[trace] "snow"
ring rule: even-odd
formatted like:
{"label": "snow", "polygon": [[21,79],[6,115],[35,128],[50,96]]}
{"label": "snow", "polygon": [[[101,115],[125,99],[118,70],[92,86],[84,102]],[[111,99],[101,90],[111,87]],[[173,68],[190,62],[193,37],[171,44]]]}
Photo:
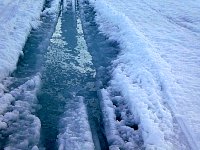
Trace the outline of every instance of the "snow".
{"label": "snow", "polygon": [[68,7],[70,6],[67,6],[73,2],[70,0],[64,0],[63,3],[63,10],[66,10],[64,11],[68,10]]}
{"label": "snow", "polygon": [[[96,10],[96,20],[102,33],[109,37],[109,39],[119,43],[121,50],[116,60],[113,61],[111,73],[112,77],[108,87],[100,90],[101,104],[106,135],[110,149],[138,149],[142,148],[151,149],[191,149],[195,150],[200,149],[200,100],[200,58],[200,43],[200,19],[199,15],[200,5],[199,1],[187,1],[187,2],[168,0],[164,1],[158,0],[151,1],[149,0],[133,1],[121,0],[89,0]],[[20,55],[23,55],[22,49],[32,28],[37,28],[40,23],[40,16],[44,4],[44,0],[1,0],[0,5],[0,95],[0,128],[2,134],[9,135],[5,149],[30,149],[37,150],[39,142],[41,125],[40,121],[34,114],[37,103],[36,93],[40,84],[40,75],[37,75],[19,87],[7,93],[5,84],[10,84],[4,78],[14,71]],[[61,132],[58,137],[59,139],[59,149],[94,149],[94,146],[87,116],[87,112],[82,97],[74,97],[72,103],[67,104],[65,113],[61,121]],[[57,17],[60,7],[61,0],[52,0],[50,8],[46,8],[41,15],[51,15]],[[69,0],[64,0],[64,7],[67,7]],[[0,139],[3,139],[1,134]]]}
{"label": "snow", "polygon": [[130,111],[130,109],[128,105],[121,96],[115,96],[113,99],[110,93],[110,89],[102,89],[100,95],[102,99],[101,104],[103,115],[103,119],[105,127],[105,132],[109,146],[109,149],[113,150],[120,149],[128,149],[126,150],[133,149],[141,149],[142,145],[141,130],[133,129],[132,126],[137,125],[138,121],[137,123],[135,116]]}
{"label": "snow", "polygon": [[[51,3],[51,7],[47,8],[42,12],[43,7],[45,0],[18,0],[14,1],[10,0],[2,0],[4,1],[0,1],[0,38],[0,73],[1,71],[0,78],[0,82],[17,68],[16,67],[20,55],[24,55],[22,50],[24,46],[28,36],[30,33],[31,29],[36,29],[40,24],[41,23],[40,18],[41,15],[50,15],[56,17],[57,17],[60,9],[60,6],[61,0],[52,0]],[[5,90],[4,87],[1,82],[0,85],[0,91],[1,95]]]}
{"label": "snow", "polygon": [[71,99],[71,102],[68,102],[66,105],[66,111],[64,114],[60,124],[61,124],[61,132],[58,137],[59,146],[59,150],[84,150],[94,150],[94,143],[93,143],[91,131],[88,120],[86,108],[84,102],[83,103],[84,98],[79,96],[77,98],[76,96]]}
{"label": "snow", "polygon": [[61,0],[52,0],[50,5],[52,5],[50,7],[45,9],[42,13],[44,15],[51,15],[56,17],[56,19],[59,13],[60,8]]}
{"label": "snow", "polygon": [[8,93],[0,97],[0,101],[1,105],[0,110],[0,128],[1,132],[0,139],[2,139],[5,135],[9,135],[6,141],[6,145],[4,149],[6,150],[15,149],[32,149],[30,148],[36,149],[39,143],[40,136],[40,132],[41,124],[39,118],[37,117],[33,114],[35,111],[37,103],[36,93],[38,90],[40,86],[40,76],[39,74],[33,77],[22,85]]}
{"label": "snow", "polygon": [[[99,25],[99,29],[112,40],[117,41],[120,45],[121,51],[117,59],[113,63],[112,78],[109,87],[101,94],[105,96],[105,91],[107,91],[106,97],[102,96],[103,101],[110,101],[111,104],[101,105],[110,118],[110,127],[106,126],[115,132],[113,134],[118,139],[118,130],[116,126],[116,121],[113,122],[114,109],[112,97],[117,96],[112,93],[118,93],[130,107],[131,112],[135,115],[135,120],[141,129],[144,145],[146,149],[188,149],[188,144],[191,149],[200,149],[200,139],[199,135],[200,123],[200,105],[199,101],[200,95],[199,59],[200,21],[198,13],[200,6],[198,1],[184,2],[174,1],[170,0],[164,1],[157,0],[152,2],[148,0],[139,1],[111,0],[103,1],[105,0],[90,0],[91,4],[95,7],[96,13],[96,20]],[[111,147],[116,144],[109,143]],[[107,134],[108,138],[111,135]]]}
{"label": "snow", "polygon": [[35,106],[37,102],[36,96],[36,92],[40,83],[40,77],[41,76],[37,75],[22,85],[8,93],[6,86],[12,83],[12,78],[7,76],[16,69],[16,65],[18,61],[20,55],[23,55],[22,49],[30,32],[32,28],[37,28],[40,23],[40,14],[43,8],[44,0],[18,0],[14,1],[10,0],[2,0],[0,3],[0,54],[0,103],[1,103],[0,110],[0,129],[1,131],[0,140],[4,140],[5,136],[10,135],[6,139],[6,144],[4,149],[8,150],[13,149],[31,149],[33,146],[33,149],[37,149],[37,144],[39,143],[40,133],[40,126],[41,128],[40,120],[33,114],[35,110]]}
{"label": "snow", "polygon": [[19,56],[23,54],[22,50],[28,36],[32,28],[36,28],[39,23],[40,14],[43,7],[44,1],[45,0],[14,0],[16,1],[8,0],[4,0],[0,1],[0,37],[0,69],[1,74],[0,75],[0,81],[5,77],[9,75],[10,73],[16,69],[16,66]]}

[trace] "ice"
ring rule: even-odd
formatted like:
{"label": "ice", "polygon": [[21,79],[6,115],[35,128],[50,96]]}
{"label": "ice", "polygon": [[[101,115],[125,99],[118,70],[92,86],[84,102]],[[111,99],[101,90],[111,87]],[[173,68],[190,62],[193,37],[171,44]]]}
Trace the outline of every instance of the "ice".
{"label": "ice", "polygon": [[[112,64],[112,77],[108,87],[101,90],[100,94],[102,99],[102,104],[104,123],[110,149],[136,149],[140,148],[153,149],[200,149],[200,120],[199,116],[200,112],[200,76],[199,45],[200,37],[200,24],[199,13],[200,3],[197,1],[192,1],[182,2],[170,0],[163,1],[159,0],[152,1],[148,0],[138,1],[134,0],[130,1],[124,0],[89,0],[96,10],[96,20],[102,33],[104,33],[110,40],[118,42],[121,50],[117,58]],[[37,103],[35,94],[38,81],[38,77],[35,77],[9,93],[8,94],[4,84],[0,83],[0,129],[5,136],[9,135],[7,144],[5,149],[40,149],[37,147],[39,140],[40,120],[33,114]],[[22,50],[26,40],[32,28],[37,28],[40,23],[40,16],[44,1],[36,0],[2,0],[0,4],[0,82],[7,76],[16,69],[16,66],[19,56],[23,54]],[[82,98],[75,98],[76,103],[68,105],[75,109],[74,114],[66,113],[61,122],[61,132],[59,136],[59,149],[67,149],[68,144],[72,145],[71,148],[82,149],[94,149],[94,147],[88,122],[86,110]],[[51,2],[51,7],[44,10],[43,15],[58,15],[61,0],[55,0]],[[75,126],[83,123],[80,133]],[[67,7],[69,0],[64,0],[65,7]],[[78,116],[74,119],[72,115]],[[74,137],[70,136],[74,133]]]}
{"label": "ice", "polygon": [[[153,2],[146,0],[142,1],[108,0],[107,1],[101,0],[90,0],[91,4],[95,7],[96,12],[96,20],[99,25],[99,29],[113,41],[117,41],[120,45],[121,51],[117,58],[113,63],[112,77],[110,85],[107,89],[111,96],[110,100],[113,104],[112,96],[113,91],[120,94],[124,100],[130,107],[131,112],[135,115],[141,129],[144,145],[148,149],[188,149],[187,139],[191,149],[199,149],[199,136],[200,120],[198,116],[200,113],[200,104],[198,100],[200,95],[199,63],[199,20],[197,11],[200,6],[198,2],[187,2],[187,4],[169,0],[164,2],[157,0]],[[112,114],[112,111],[107,114]],[[111,108],[110,106],[103,106]]]}
{"label": "ice", "polygon": [[94,150],[94,144],[92,138],[91,130],[89,124],[87,115],[87,111],[85,107],[85,105],[83,101],[83,97],[75,96],[71,101],[66,104],[66,111],[64,114],[60,124],[61,128],[60,130],[61,132],[58,137],[59,146],[59,150]]}

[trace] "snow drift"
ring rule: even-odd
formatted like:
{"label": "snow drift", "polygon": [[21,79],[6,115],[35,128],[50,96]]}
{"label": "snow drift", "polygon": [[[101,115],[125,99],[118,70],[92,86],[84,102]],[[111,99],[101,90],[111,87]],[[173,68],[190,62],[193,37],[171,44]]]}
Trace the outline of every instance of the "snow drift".
{"label": "snow drift", "polygon": [[[102,104],[104,114],[105,128],[109,128],[106,133],[110,147],[127,148],[131,149],[135,145],[130,145],[131,140],[124,139],[119,128],[119,124],[127,121],[122,118],[119,119],[119,115],[124,113],[122,109],[120,113],[117,110],[124,105],[128,105],[131,112],[134,116],[135,124],[137,124],[142,135],[143,142],[143,146],[148,149],[156,148],[157,149],[188,149],[188,140],[189,146],[193,149],[198,149],[199,143],[198,129],[200,125],[200,121],[198,115],[200,110],[198,100],[200,87],[196,83],[200,83],[200,79],[196,75],[199,71],[197,55],[199,56],[198,48],[199,30],[199,22],[197,14],[199,6],[196,2],[188,2],[187,6],[183,5],[179,2],[170,1],[164,2],[158,0],[152,3],[147,0],[142,1],[106,0],[90,0],[96,11],[96,20],[99,24],[99,28],[104,34],[108,36],[110,40],[117,41],[120,45],[121,51],[117,58],[113,63],[112,77],[109,88],[101,90]],[[181,20],[181,13],[183,13],[188,22]],[[192,13],[194,16],[188,15],[188,12]],[[169,9],[173,6],[173,10]],[[190,68],[186,68],[187,64]],[[185,118],[187,115],[187,121]]]}

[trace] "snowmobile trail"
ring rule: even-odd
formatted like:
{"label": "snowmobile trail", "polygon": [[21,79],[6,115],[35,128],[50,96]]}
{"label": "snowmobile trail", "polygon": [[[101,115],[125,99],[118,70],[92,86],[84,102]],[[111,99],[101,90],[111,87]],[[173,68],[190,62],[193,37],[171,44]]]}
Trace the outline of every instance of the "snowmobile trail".
{"label": "snowmobile trail", "polygon": [[200,149],[200,115],[200,69],[199,65],[200,51],[200,26],[199,11],[200,5],[198,1],[182,2],[170,0],[163,1],[159,0],[152,1],[148,0],[133,1],[121,0],[45,0],[5,0],[0,2],[0,104],[0,149],[8,150],[12,149],[33,150],[43,149],[52,150],[134,150],[152,149],[177,150],[195,150]]}

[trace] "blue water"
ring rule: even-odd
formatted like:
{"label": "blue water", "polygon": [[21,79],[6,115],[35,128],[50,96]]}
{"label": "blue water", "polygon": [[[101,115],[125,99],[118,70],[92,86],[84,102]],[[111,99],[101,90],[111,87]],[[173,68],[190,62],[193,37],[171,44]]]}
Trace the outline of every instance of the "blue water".
{"label": "blue water", "polygon": [[16,71],[12,75],[15,79],[9,88],[10,90],[15,88],[24,83],[37,73],[41,73],[41,88],[37,96],[38,100],[38,108],[35,114],[38,116],[41,122],[41,132],[40,147],[49,150],[58,149],[58,145],[57,138],[63,125],[60,123],[63,113],[67,111],[65,106],[73,100],[74,95],[84,97],[84,102],[87,108],[88,117],[94,143],[96,150],[105,150],[109,148],[104,134],[104,130],[98,96],[98,90],[107,86],[107,84],[110,79],[110,74],[109,72],[112,60],[116,57],[119,50],[118,44],[113,41],[109,41],[107,37],[103,35],[99,32],[98,27],[94,20],[95,12],[88,2],[81,4],[77,3],[76,8],[69,4],[67,11],[63,8],[59,17],[58,20],[49,16],[43,17],[41,26],[36,30],[32,31],[28,39],[24,48],[24,56],[20,58]]}

